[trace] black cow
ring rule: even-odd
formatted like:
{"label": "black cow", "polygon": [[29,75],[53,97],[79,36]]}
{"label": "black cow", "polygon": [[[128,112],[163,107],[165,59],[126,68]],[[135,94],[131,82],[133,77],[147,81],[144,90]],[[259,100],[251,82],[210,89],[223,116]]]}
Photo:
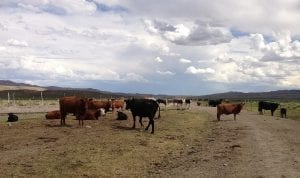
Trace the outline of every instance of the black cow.
{"label": "black cow", "polygon": [[271,114],[273,117],[274,111],[278,108],[279,104],[278,103],[274,103],[262,101],[259,101],[258,106],[258,110],[260,114],[263,114],[263,109],[267,110],[271,110]]}
{"label": "black cow", "polygon": [[124,113],[120,111],[117,111],[117,120],[127,120],[128,116]]}
{"label": "black cow", "polygon": [[135,128],[135,124],[136,116],[138,116],[140,117],[139,121],[141,125],[142,126],[143,126],[142,121],[142,117],[147,117],[149,118],[149,122],[148,125],[145,130],[149,130],[148,129],[151,123],[152,127],[152,129],[151,133],[154,133],[154,117],[157,111],[158,108],[159,110],[158,119],[160,116],[160,109],[159,105],[156,101],[149,99],[132,99],[130,100],[125,100],[126,104],[126,110],[130,109],[133,117],[133,124],[132,128]]}
{"label": "black cow", "polygon": [[18,116],[12,113],[8,113],[8,118],[7,122],[14,122],[18,121]]}
{"label": "black cow", "polygon": [[166,106],[167,104],[167,100],[163,99],[157,99],[156,101],[160,104],[161,103],[165,105]]}
{"label": "black cow", "polygon": [[217,105],[221,104],[222,100],[223,99],[218,99],[220,100],[210,100],[208,101],[208,105],[212,107],[216,107]]}
{"label": "black cow", "polygon": [[185,99],[185,104],[189,110],[190,107],[191,101],[191,100],[192,99]]}
{"label": "black cow", "polygon": [[281,108],[280,110],[280,114],[281,118],[286,118],[287,110],[286,108]]}

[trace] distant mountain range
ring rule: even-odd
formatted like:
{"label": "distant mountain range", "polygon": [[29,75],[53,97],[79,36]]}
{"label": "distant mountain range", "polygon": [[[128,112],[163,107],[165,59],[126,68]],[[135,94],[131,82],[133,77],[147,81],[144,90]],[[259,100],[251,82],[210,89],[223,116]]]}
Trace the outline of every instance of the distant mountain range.
{"label": "distant mountain range", "polygon": [[184,96],[164,95],[143,94],[135,93],[128,93],[116,92],[102,91],[97,89],[89,88],[69,88],[53,86],[45,87],[23,83],[18,83],[7,80],[0,80],[0,98],[7,98],[8,92],[12,93],[16,98],[39,98],[42,91],[45,99],[49,99],[58,98],[62,96],[75,95],[79,95],[89,97],[99,97],[108,98],[131,97],[144,97],[167,98],[175,98],[180,97],[196,99],[218,99],[241,100],[300,100],[300,90],[282,90],[266,92],[251,92],[247,93],[241,92],[232,92],[220,93],[208,95],[194,96],[189,95]]}

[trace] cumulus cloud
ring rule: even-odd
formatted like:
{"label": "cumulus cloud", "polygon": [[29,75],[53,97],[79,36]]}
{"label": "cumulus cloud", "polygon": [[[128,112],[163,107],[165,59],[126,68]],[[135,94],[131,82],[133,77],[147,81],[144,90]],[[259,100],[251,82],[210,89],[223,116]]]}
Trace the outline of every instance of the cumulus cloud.
{"label": "cumulus cloud", "polygon": [[186,69],[186,73],[195,74],[211,74],[215,73],[215,70],[211,68],[197,68],[193,66],[191,66]]}
{"label": "cumulus cloud", "polygon": [[28,45],[26,41],[21,41],[13,39],[9,39],[8,41],[7,39],[7,44],[10,46],[23,47],[27,47]]}
{"label": "cumulus cloud", "polygon": [[160,63],[164,61],[159,57],[157,57],[153,60]]}
{"label": "cumulus cloud", "polygon": [[[283,2],[279,0],[269,1],[233,1],[235,0],[209,2],[205,0],[193,1],[189,0],[185,1],[151,1],[141,0],[137,1],[101,0],[1,0],[0,5],[0,37],[0,73],[3,78],[20,81],[42,82],[48,80],[53,85],[60,85],[66,83],[84,83],[88,81],[117,81],[127,88],[128,82],[142,83],[137,90],[145,90],[144,84],[163,83],[177,86],[179,82],[186,81],[186,85],[191,86],[209,81],[211,88],[203,89],[212,92],[216,85],[226,88],[237,89],[241,86],[247,90],[253,83],[257,86],[268,86],[268,89],[287,88],[299,88],[300,42],[299,6],[293,1]],[[186,92],[198,92],[198,87],[187,87]],[[159,81],[168,76],[172,81]],[[200,59],[196,65],[192,59]],[[174,87],[174,92],[179,91],[178,87]],[[269,13],[274,15],[269,19]]]}
{"label": "cumulus cloud", "polygon": [[178,60],[182,63],[191,63],[191,60],[185,59],[186,58],[181,58]]}
{"label": "cumulus cloud", "polygon": [[138,74],[134,73],[130,72],[132,73],[127,73],[122,79],[122,81],[129,82],[147,82],[149,81],[142,76]]}
{"label": "cumulus cloud", "polygon": [[158,71],[160,70],[156,71],[158,74],[163,75],[175,75],[175,73],[170,71]]}
{"label": "cumulus cloud", "polygon": [[221,43],[225,43],[229,42],[232,38],[232,36],[229,30],[223,27],[215,26],[210,25],[210,24],[197,21],[190,27],[183,24],[178,24],[174,25],[166,23],[167,22],[144,20],[145,24],[149,32],[160,35],[167,40],[176,44],[181,45],[213,45]]}

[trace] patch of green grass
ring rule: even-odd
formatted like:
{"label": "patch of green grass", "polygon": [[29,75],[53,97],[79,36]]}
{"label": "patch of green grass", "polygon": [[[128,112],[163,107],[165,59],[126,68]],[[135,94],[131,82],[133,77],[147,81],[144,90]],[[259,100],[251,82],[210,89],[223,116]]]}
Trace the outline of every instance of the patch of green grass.
{"label": "patch of green grass", "polygon": [[[300,120],[300,101],[292,101],[288,102],[284,101],[273,101],[280,104],[280,105],[275,111],[273,116],[280,117],[280,107],[288,109],[287,110],[287,118],[296,120]],[[248,111],[257,112],[258,112],[258,102],[247,102],[245,106],[245,107]],[[264,115],[271,115],[271,111],[269,110],[264,110]]]}

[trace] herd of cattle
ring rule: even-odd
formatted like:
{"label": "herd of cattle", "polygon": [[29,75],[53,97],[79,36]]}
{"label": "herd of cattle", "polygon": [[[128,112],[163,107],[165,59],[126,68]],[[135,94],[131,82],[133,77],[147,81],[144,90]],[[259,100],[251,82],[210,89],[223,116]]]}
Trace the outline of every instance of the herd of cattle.
{"label": "herd of cattle", "polygon": [[[108,111],[118,109],[117,114],[117,120],[125,120],[129,117],[119,109],[125,109],[131,111],[133,120],[133,124],[132,128],[136,128],[135,127],[136,116],[138,116],[140,125],[143,126],[142,119],[144,117],[148,117],[149,121],[146,129],[147,131],[151,125],[152,128],[151,133],[154,133],[154,118],[158,110],[158,119],[160,116],[160,104],[164,104],[166,108],[168,103],[174,103],[172,104],[178,108],[176,109],[182,109],[183,105],[184,105],[186,109],[189,109],[191,103],[191,99],[174,99],[170,100],[162,99],[149,98],[145,99],[128,99],[98,100],[83,98],[75,96],[67,96],[59,99],[59,110],[50,111],[45,115],[46,119],[60,119],[60,125],[66,125],[65,119],[68,114],[73,114],[79,122],[79,126],[83,126],[85,120],[97,120],[100,116],[105,115]],[[223,114],[227,115],[232,114],[234,115],[234,120],[236,120],[236,115],[240,113],[245,103],[238,103],[238,104],[222,102],[224,100],[208,100],[208,106],[217,107],[217,120],[220,121],[220,116]],[[263,114],[263,110],[270,110],[272,116],[280,104],[262,101],[259,101],[258,106],[258,110],[260,114]],[[9,113],[8,122],[13,122],[18,120],[18,117],[12,113]],[[286,117],[286,112],[287,112],[285,108],[281,108],[280,111],[281,117]],[[197,102],[198,107],[202,103]]]}

